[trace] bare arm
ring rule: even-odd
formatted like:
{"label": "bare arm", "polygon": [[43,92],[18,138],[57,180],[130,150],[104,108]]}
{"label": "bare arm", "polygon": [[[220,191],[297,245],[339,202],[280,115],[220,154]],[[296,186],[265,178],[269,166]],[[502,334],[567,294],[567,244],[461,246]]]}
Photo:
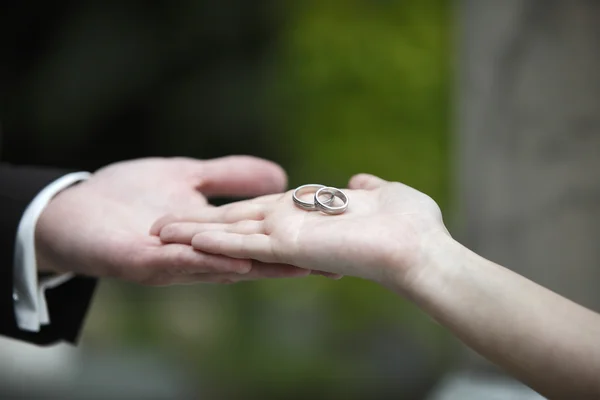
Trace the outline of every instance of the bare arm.
{"label": "bare arm", "polygon": [[593,312],[505,268],[483,258],[447,237],[440,236],[431,252],[431,260],[412,281],[407,289],[405,285],[394,284],[398,291],[407,291],[417,305],[450,330],[466,344],[522,381],[549,398],[600,398],[600,315]]}

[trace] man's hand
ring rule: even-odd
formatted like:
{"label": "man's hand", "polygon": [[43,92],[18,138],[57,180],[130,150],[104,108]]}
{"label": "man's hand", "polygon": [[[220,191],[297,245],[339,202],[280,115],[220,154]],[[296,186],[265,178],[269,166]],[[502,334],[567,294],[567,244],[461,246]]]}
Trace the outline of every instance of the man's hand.
{"label": "man's hand", "polygon": [[275,266],[200,252],[187,245],[162,243],[160,238],[149,233],[152,223],[165,214],[187,215],[211,208],[205,196],[252,196],[281,192],[286,187],[286,175],[280,167],[268,161],[244,156],[231,156],[223,158],[205,161],[183,158],[151,158],[115,163],[99,170],[88,180],[63,191],[52,200],[39,218],[36,228],[36,252],[40,271],[71,272],[94,277],[112,277],[149,285],[185,284],[199,282],[227,283],[263,278],[301,276],[307,275],[311,271],[288,266]]}

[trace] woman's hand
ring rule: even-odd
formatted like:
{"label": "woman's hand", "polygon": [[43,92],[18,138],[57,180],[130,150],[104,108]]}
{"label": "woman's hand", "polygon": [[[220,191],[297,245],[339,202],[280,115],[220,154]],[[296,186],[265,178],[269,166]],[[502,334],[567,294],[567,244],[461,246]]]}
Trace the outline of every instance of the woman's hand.
{"label": "woman's hand", "polygon": [[186,243],[203,252],[238,258],[258,260],[267,263],[287,264],[309,269],[365,278],[384,284],[404,281],[408,273],[427,261],[431,243],[442,235],[448,237],[448,233],[443,223],[440,209],[430,197],[403,184],[388,182],[371,175],[361,174],[352,178],[346,193],[349,198],[349,209],[342,215],[326,215],[319,212],[302,210],[293,205],[292,192],[261,197],[212,209],[201,209],[196,215],[168,216],[158,221],[151,230],[167,243]]}

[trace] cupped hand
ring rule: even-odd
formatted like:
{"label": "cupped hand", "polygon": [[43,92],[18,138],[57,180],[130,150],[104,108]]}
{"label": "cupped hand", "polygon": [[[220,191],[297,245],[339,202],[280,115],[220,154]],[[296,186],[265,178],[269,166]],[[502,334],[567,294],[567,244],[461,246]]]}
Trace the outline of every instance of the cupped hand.
{"label": "cupped hand", "polygon": [[450,236],[443,223],[439,207],[429,196],[400,183],[388,182],[372,175],[362,174],[352,178],[346,193],[349,198],[349,206],[346,212],[340,215],[328,215],[318,212],[301,210],[292,203],[292,192],[261,197],[216,208],[199,210],[195,213],[177,218],[167,217],[158,220],[153,227],[153,232],[158,232],[163,241],[173,243],[191,243],[195,249],[208,253],[243,259],[254,259],[266,263],[288,264],[304,268],[360,277],[384,284],[403,277],[412,269],[427,262],[430,242],[441,235]]}
{"label": "cupped hand", "polygon": [[203,282],[228,283],[261,278],[303,276],[310,272],[289,266],[274,266],[202,252],[182,244],[165,244],[156,236],[149,233],[151,225],[161,216],[168,214],[191,213],[214,209],[204,196],[252,196],[281,192],[286,187],[286,175],[280,167],[268,161],[245,156],[231,156],[206,161],[184,158],[148,158],[112,164],[94,173],[91,178],[59,193],[49,204],[40,217],[36,229],[36,253],[40,270],[68,272],[97,277],[113,277],[148,285],[164,285]]}

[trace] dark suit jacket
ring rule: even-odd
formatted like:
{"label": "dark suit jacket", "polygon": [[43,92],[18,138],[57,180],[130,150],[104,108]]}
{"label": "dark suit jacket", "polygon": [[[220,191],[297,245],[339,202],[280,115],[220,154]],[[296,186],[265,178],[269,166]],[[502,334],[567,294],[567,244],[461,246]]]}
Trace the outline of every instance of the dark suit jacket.
{"label": "dark suit jacket", "polygon": [[38,167],[18,167],[0,163],[0,334],[17,339],[40,345],[46,345],[61,341],[76,343],[96,285],[96,280],[88,277],[77,277],[53,289],[48,289],[46,293],[51,325],[41,327],[40,332],[28,332],[20,330],[16,324],[13,305],[13,258],[17,228],[22,215],[31,200],[49,183],[70,171]]}

